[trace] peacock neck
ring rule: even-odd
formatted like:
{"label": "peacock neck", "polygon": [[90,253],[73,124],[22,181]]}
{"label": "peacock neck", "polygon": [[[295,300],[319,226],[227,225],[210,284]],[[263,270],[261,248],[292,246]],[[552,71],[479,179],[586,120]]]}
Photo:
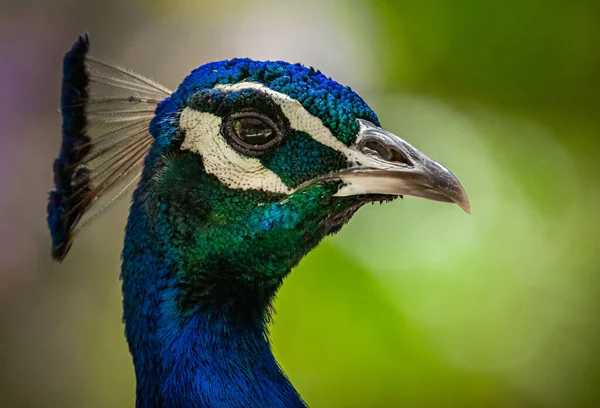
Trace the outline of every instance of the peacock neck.
{"label": "peacock neck", "polygon": [[170,245],[167,220],[156,216],[150,217],[142,197],[138,196],[132,206],[126,234],[122,272],[126,333],[134,363],[137,381],[137,407],[305,407],[304,403],[282,371],[273,356],[267,336],[268,305],[256,303],[240,305],[211,298],[191,299],[197,302],[182,314],[181,301],[182,277],[186,275]]}

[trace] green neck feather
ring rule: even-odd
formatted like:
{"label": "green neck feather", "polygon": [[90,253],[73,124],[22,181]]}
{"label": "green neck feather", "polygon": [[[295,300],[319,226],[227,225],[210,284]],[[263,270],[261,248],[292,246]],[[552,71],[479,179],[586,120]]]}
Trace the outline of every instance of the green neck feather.
{"label": "green neck feather", "polygon": [[[177,152],[158,158],[155,168],[144,177],[137,191],[129,221],[123,259],[123,283],[126,332],[134,360],[138,382],[138,406],[181,406],[168,401],[189,401],[195,404],[221,396],[227,399],[211,406],[244,407],[261,401],[261,406],[305,406],[278,366],[271,352],[266,333],[272,300],[284,278],[294,266],[328,234],[338,230],[359,206],[357,200],[334,198],[337,184],[322,184],[285,196],[256,191],[231,190],[223,186],[215,177],[204,172],[201,158],[193,153]],[[240,387],[246,389],[242,396],[235,393]]]}

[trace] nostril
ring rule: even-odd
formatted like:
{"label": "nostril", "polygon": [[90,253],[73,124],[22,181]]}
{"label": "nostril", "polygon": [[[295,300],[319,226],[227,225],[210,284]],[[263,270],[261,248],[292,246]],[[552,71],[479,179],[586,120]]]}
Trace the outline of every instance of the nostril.
{"label": "nostril", "polygon": [[404,164],[408,166],[412,166],[412,162],[406,158],[406,157],[400,150],[393,148],[390,149],[391,152],[391,156],[390,161]]}
{"label": "nostril", "polygon": [[412,166],[412,162],[406,158],[404,154],[398,149],[394,147],[383,144],[375,140],[371,140],[366,142],[363,146],[365,153],[375,154],[384,160],[392,162],[399,163],[409,166]]}
{"label": "nostril", "polygon": [[385,160],[390,160],[392,156],[392,154],[388,148],[382,144],[376,141],[369,141],[365,143],[364,148],[372,151],[378,155],[380,157]]}

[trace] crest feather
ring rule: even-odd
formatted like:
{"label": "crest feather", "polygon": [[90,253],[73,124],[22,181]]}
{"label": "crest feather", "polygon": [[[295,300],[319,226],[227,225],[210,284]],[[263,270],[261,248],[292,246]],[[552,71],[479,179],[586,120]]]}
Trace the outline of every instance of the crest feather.
{"label": "crest feather", "polygon": [[89,38],[82,35],[64,57],[61,108],[63,122],[62,131],[62,143],[60,153],[54,164],[54,178],[55,190],[50,193],[48,208],[48,221],[52,236],[52,255],[57,260],[64,259],[76,234],[132,186],[141,174],[144,159],[153,142],[148,128],[157,105],[172,93],[168,89],[136,73],[89,57]]}

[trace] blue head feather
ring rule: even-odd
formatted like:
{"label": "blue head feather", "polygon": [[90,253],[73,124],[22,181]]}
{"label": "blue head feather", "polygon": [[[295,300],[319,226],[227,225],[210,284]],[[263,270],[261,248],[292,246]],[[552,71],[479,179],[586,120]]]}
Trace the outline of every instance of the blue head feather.
{"label": "blue head feather", "polygon": [[170,131],[161,132],[161,136],[168,140],[158,140],[161,145],[168,145],[175,136],[177,115],[192,96],[204,90],[208,90],[219,84],[235,84],[243,81],[260,83],[275,91],[285,94],[299,101],[308,112],[322,120],[324,125],[332,131],[333,135],[346,144],[350,144],[355,140],[358,129],[357,118],[366,119],[379,126],[379,120],[370,107],[350,88],[340,84],[318,71],[299,64],[292,64],[281,61],[256,61],[245,58],[208,63],[194,70],[182,83],[174,94],[159,105],[153,125],[157,126],[165,122]]}

